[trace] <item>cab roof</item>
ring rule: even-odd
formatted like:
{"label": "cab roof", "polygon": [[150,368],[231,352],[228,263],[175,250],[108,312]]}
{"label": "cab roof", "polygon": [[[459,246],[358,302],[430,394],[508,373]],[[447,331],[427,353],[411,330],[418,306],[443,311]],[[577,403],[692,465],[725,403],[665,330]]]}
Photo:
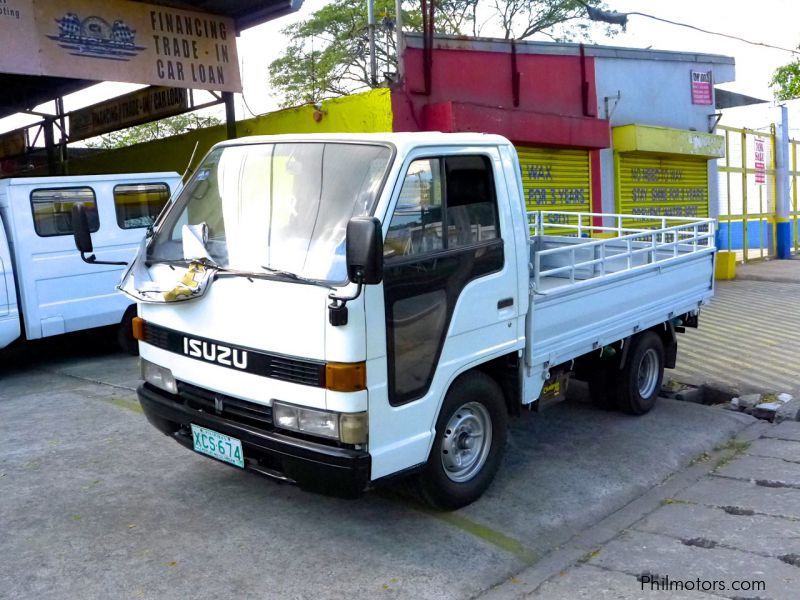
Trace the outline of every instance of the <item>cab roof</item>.
{"label": "cab roof", "polygon": [[502,136],[493,134],[473,133],[413,132],[404,132],[398,133],[386,132],[384,133],[327,133],[264,135],[243,137],[218,143],[214,147],[221,147],[251,144],[300,142],[347,142],[380,143],[392,145],[401,153],[417,147],[425,146],[467,145],[500,146],[511,145],[510,141]]}

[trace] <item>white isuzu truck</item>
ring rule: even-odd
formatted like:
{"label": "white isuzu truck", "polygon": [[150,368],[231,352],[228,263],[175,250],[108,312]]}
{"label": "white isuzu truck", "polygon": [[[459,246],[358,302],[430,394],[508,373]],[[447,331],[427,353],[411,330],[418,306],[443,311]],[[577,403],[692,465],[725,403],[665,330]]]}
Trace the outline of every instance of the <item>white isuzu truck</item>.
{"label": "white isuzu truck", "polygon": [[[155,427],[188,448],[227,463],[328,493],[357,494],[379,481],[408,476],[425,501],[449,510],[474,501],[490,485],[503,457],[509,415],[562,397],[570,375],[588,381],[594,402],[638,415],[650,411],[658,395],[664,368],[675,366],[677,331],[697,324],[699,308],[713,296],[714,230],[713,220],[527,211],[516,150],[508,140],[494,135],[418,133],[411,134],[307,135],[244,138],[215,145],[169,210],[160,217],[119,285],[140,303],[134,331],[139,340],[144,382],[137,392],[146,417]],[[76,243],[83,252],[91,251],[91,239],[78,205]]]}

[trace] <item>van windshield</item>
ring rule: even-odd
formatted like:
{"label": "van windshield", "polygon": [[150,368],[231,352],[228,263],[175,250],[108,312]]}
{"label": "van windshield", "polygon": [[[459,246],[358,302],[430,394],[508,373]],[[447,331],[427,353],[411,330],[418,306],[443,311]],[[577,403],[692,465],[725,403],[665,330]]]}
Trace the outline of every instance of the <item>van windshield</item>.
{"label": "van windshield", "polygon": [[161,224],[148,248],[146,260],[155,262],[207,259],[224,268],[255,272],[281,270],[306,278],[331,283],[341,283],[347,280],[345,260],[345,234],[348,221],[353,217],[372,214],[393,152],[386,146],[374,144],[299,142],[228,146],[215,149],[206,157]]}

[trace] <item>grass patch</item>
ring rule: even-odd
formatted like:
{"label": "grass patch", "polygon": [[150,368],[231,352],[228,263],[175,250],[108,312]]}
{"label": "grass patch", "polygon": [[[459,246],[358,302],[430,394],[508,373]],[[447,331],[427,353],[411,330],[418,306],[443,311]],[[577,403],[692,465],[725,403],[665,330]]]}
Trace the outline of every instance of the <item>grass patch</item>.
{"label": "grass patch", "polygon": [[750,446],[750,442],[731,437],[726,443],[715,448],[715,450],[722,453],[714,464],[713,471],[717,471],[747,450]]}

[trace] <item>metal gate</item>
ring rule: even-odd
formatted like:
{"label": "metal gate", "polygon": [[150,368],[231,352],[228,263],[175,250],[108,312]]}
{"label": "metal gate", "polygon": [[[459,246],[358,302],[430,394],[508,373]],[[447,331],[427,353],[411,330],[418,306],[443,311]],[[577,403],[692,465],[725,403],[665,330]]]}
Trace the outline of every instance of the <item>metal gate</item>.
{"label": "metal gate", "polygon": [[[769,132],[721,126],[716,131],[725,137],[725,157],[718,160],[719,182],[719,227],[717,237],[718,249],[736,252],[738,262],[746,262],[776,257],[775,170],[775,126],[771,125]],[[796,221],[797,204],[795,200],[793,213]]]}

